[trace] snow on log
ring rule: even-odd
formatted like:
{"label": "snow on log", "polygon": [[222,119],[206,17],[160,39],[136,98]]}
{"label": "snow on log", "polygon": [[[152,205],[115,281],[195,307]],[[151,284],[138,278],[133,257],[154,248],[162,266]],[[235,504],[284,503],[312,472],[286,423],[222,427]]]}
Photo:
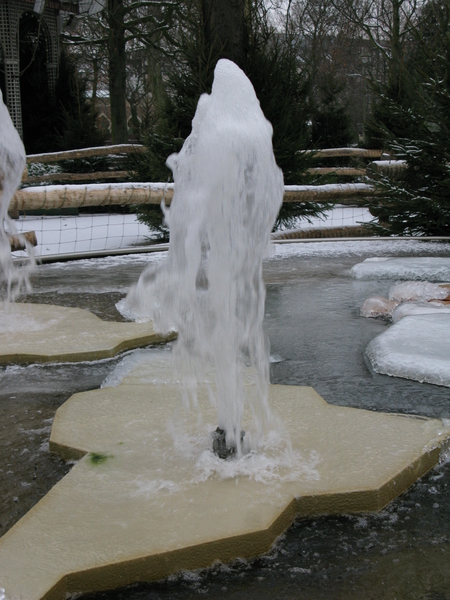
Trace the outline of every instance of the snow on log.
{"label": "snow on log", "polygon": [[138,144],[120,144],[118,145],[96,147],[57,152],[41,154],[27,155],[26,160],[27,164],[40,163],[48,163],[92,157],[111,155],[124,154],[140,152],[145,152],[146,150],[145,146]]}
{"label": "snow on log", "polygon": [[400,179],[405,173],[408,166],[406,160],[384,160],[380,161],[375,161],[371,162],[368,166],[368,172],[370,171],[391,177],[394,179]]}
{"label": "snow on log", "polygon": [[332,184],[315,186],[311,185],[303,186],[299,186],[289,185],[285,186],[284,202],[331,202],[350,198],[355,199],[375,196],[376,192],[373,186],[361,183],[349,183],[345,184]]}
{"label": "snow on log", "polygon": [[308,153],[314,153],[316,157],[320,158],[335,157],[349,157],[372,158],[378,158],[383,155],[384,151],[379,149],[369,149],[357,148],[351,147],[353,148],[332,148],[328,149],[305,151]]}
{"label": "snow on log", "polygon": [[[114,184],[63,185],[32,187],[17,191],[10,204],[10,210],[28,211],[33,210],[46,210],[62,208],[74,208],[86,206],[128,205],[149,204],[160,204],[162,200],[168,205],[173,197],[173,184],[157,183],[120,183]],[[331,202],[349,198],[356,199],[375,195],[376,193],[372,186],[360,183],[351,183],[347,184],[331,184],[319,186],[285,186],[284,202]]]}
{"label": "snow on log", "polygon": [[28,211],[33,210],[46,210],[64,208],[74,208],[88,206],[128,205],[149,204],[160,204],[163,199],[169,204],[173,196],[173,184],[157,183],[120,183],[116,184],[60,185],[25,188],[17,192],[10,204],[10,210]]}
{"label": "snow on log", "polygon": [[25,180],[23,177],[22,181],[25,181],[30,184],[56,181],[95,181],[109,179],[124,179],[132,177],[129,171],[105,171],[103,172],[81,173],[50,173],[38,176],[28,176]]}
{"label": "snow on log", "polygon": [[[38,163],[48,163],[97,156],[142,152],[146,152],[146,147],[139,144],[118,144],[120,145],[104,146],[41,154],[28,155],[26,160],[27,164]],[[321,158],[332,157],[343,157],[341,156],[368,158],[378,158],[382,156],[384,150],[374,149],[352,148],[336,148],[317,150],[307,150],[306,153],[312,153]]]}
{"label": "snow on log", "polygon": [[309,174],[317,174],[321,175],[332,174],[350,176],[361,176],[366,175],[366,169],[362,169],[349,167],[314,167],[306,169]]}

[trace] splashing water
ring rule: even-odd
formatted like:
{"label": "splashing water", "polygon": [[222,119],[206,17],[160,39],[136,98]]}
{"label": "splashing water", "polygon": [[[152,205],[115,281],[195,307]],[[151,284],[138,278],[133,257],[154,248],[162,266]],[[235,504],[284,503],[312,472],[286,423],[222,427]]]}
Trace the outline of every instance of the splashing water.
{"label": "splashing water", "polygon": [[[8,215],[8,210],[10,202],[21,181],[26,162],[25,150],[22,141],[11,120],[8,110],[3,102],[2,95],[0,90],[0,301],[5,294],[6,300],[14,300],[22,289],[30,289],[29,278],[30,272],[35,265],[34,253],[31,245],[24,237],[18,234],[13,222]],[[11,254],[11,248],[8,234],[17,235],[27,251],[29,259],[26,263],[20,266],[14,265]]]}
{"label": "splashing water", "polygon": [[[177,330],[179,337],[173,350],[186,398],[196,399],[196,386],[214,373],[210,394],[218,409],[218,426],[226,432],[227,445],[241,453],[240,431],[244,405],[251,409],[256,430],[252,444],[261,436],[268,421],[269,347],[263,329],[265,290],[262,278],[262,262],[269,249],[271,231],[283,198],[283,176],[275,161],[272,146],[272,127],[263,114],[251,83],[242,71],[232,62],[222,59],[216,66],[211,95],[203,94],[199,100],[190,135],[179,153],[170,156],[167,162],[174,174],[175,192],[170,209],[163,209],[170,231],[170,245],[166,261],[159,267],[149,266],[118,308],[129,317],[153,319],[156,328],[162,331]],[[245,384],[246,370],[251,372],[252,385]]]}

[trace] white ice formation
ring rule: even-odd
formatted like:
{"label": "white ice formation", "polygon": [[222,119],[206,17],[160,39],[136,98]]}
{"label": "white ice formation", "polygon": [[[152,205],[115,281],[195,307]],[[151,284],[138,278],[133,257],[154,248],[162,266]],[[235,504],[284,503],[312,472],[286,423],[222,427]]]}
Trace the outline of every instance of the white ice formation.
{"label": "white ice formation", "polygon": [[8,216],[9,204],[21,182],[23,172],[26,162],[26,156],[24,147],[19,135],[12,122],[7,108],[3,102],[2,95],[0,90],[0,298],[5,291],[7,299],[14,299],[23,287],[29,287],[28,278],[30,269],[34,264],[34,258],[31,245],[23,238],[22,239],[29,253],[30,261],[25,267],[14,266],[11,255],[10,241],[6,231],[14,235],[16,231],[13,221]]}
{"label": "white ice formation", "polygon": [[[360,311],[361,316],[366,317],[392,317],[394,322],[408,314],[423,314],[426,312],[438,312],[440,308],[445,310],[445,303],[442,302],[450,297],[450,284],[437,284],[426,281],[409,281],[396,284],[389,289],[389,299],[381,296],[376,296],[366,299],[363,304]],[[425,311],[426,303],[433,300],[433,310]],[[412,310],[412,306],[420,306],[422,310],[416,311]]]}
{"label": "white ice formation", "polygon": [[377,373],[450,387],[450,314],[424,314],[413,316],[406,316],[370,342],[366,349],[366,353],[374,369]]}
{"label": "white ice formation", "polygon": [[[240,452],[241,419],[245,403],[255,415],[255,439],[260,435],[268,415],[269,352],[262,326],[264,314],[265,288],[262,279],[262,261],[269,248],[271,229],[282,202],[284,188],[282,172],[276,165],[272,148],[272,127],[263,115],[252,85],[243,72],[232,62],[223,59],[217,63],[211,95],[201,95],[192,124],[192,131],[179,153],[170,157],[167,162],[174,175],[174,195],[170,208],[164,210],[170,231],[169,254],[161,266],[147,268],[119,308],[123,313],[138,319],[152,318],[159,331],[175,329],[179,336],[173,352],[183,385],[194,402],[196,387],[212,369],[215,373],[215,382],[211,387],[211,399],[218,405],[218,426],[226,431],[228,445],[236,445]],[[252,367],[256,373],[254,386],[245,386],[243,374],[246,365]]]}
{"label": "white ice formation", "polygon": [[417,303],[405,302],[397,306],[392,313],[392,321],[395,323],[404,317],[409,316],[429,314],[450,314],[450,307],[440,302],[421,302]]}
{"label": "white ice formation", "polygon": [[398,302],[390,300],[382,296],[377,295],[366,299],[361,307],[360,311],[360,315],[364,317],[374,318],[379,317],[387,317],[391,315],[395,308],[398,304]]}
{"label": "white ice formation", "polygon": [[424,280],[436,282],[450,281],[450,258],[442,257],[386,257],[380,258],[369,258],[364,261],[353,266],[351,270],[352,277],[362,280],[379,279],[410,280]]}
{"label": "white ice formation", "polygon": [[450,290],[438,284],[427,282],[429,281],[406,281],[392,286],[389,291],[389,299],[398,302],[425,302],[431,300],[445,300],[450,293]]}

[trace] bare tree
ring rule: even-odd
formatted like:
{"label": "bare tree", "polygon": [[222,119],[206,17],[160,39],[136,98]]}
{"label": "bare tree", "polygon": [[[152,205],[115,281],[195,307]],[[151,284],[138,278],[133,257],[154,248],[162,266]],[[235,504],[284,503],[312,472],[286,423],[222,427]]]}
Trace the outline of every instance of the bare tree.
{"label": "bare tree", "polygon": [[[127,51],[131,48],[156,48],[166,52],[168,46],[162,40],[171,40],[171,28],[175,13],[183,4],[183,0],[107,0],[103,10],[93,17],[84,17],[92,20],[89,26],[81,26],[75,31],[66,31],[62,37],[65,42],[73,46],[98,47],[106,48],[108,68],[108,83],[110,102],[112,139],[113,143],[125,143],[128,139],[126,104],[127,88]],[[93,58],[93,72],[101,64]],[[95,90],[98,80],[94,77],[93,90]]]}

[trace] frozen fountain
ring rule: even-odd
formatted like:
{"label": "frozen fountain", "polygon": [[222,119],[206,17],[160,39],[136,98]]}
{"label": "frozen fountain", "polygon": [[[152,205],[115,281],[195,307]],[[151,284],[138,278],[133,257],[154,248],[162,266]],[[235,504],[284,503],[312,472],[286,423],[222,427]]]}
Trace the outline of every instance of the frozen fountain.
{"label": "frozen fountain", "polygon": [[[268,418],[269,348],[263,330],[265,291],[262,275],[262,262],[269,249],[271,231],[282,202],[284,188],[282,172],[276,164],[272,148],[272,127],[264,116],[251,83],[242,71],[232,62],[223,59],[217,63],[211,95],[201,95],[192,125],[192,131],[179,154],[170,155],[167,163],[174,173],[175,193],[170,209],[163,207],[171,235],[168,256],[162,267],[148,267],[120,307],[125,314],[152,319],[156,328],[164,332],[175,329],[179,336],[173,353],[183,390],[195,400],[197,386],[211,369],[215,374],[215,388],[210,392],[218,408],[218,426],[213,445],[223,454],[221,436],[226,431],[226,447],[241,454],[241,423],[244,404],[249,406],[257,426],[252,439],[246,438],[246,444],[256,447]],[[254,372],[254,388],[245,387],[243,373],[250,366]]]}
{"label": "frozen fountain", "polygon": [[15,266],[12,261],[10,239],[6,230],[11,234],[17,235],[16,229],[13,222],[8,215],[8,208],[11,200],[21,181],[26,162],[25,150],[19,135],[12,122],[7,108],[3,102],[1,90],[0,91],[0,300],[4,293],[7,300],[14,300],[22,289],[29,289],[29,274],[35,263],[33,248],[24,236],[19,236],[21,242],[27,251],[29,259],[26,264]]}

